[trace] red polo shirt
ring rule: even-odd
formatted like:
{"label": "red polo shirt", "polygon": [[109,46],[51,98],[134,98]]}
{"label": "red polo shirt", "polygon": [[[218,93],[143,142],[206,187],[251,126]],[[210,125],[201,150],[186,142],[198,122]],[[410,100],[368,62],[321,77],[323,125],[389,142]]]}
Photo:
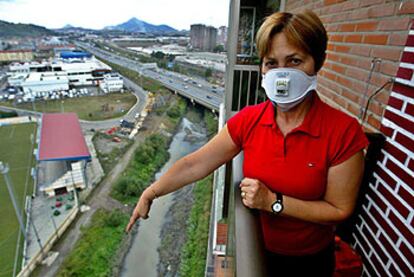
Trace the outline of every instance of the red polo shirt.
{"label": "red polo shirt", "polygon": [[[243,172],[245,177],[257,179],[261,181],[273,191],[278,191],[285,195],[304,200],[319,200],[323,198],[326,188],[328,169],[345,161],[368,145],[368,141],[357,120],[327,105],[314,93],[311,107],[302,124],[284,136],[279,129],[275,121],[275,111],[270,100],[254,106],[248,106],[229,119],[227,123],[228,130],[233,140],[244,152]],[[334,232],[334,227],[281,216],[276,216],[271,213],[261,211],[261,222],[266,248],[270,251],[281,254],[290,255],[303,255],[315,253],[327,246],[333,240]]]}

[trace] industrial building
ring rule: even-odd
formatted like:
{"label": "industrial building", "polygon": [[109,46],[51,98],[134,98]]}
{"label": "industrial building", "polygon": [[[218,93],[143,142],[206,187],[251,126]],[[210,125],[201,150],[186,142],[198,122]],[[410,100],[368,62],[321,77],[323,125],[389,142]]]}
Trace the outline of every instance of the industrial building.
{"label": "industrial building", "polygon": [[106,74],[102,77],[104,77],[103,81],[99,83],[99,87],[106,93],[113,92],[121,91],[123,87],[123,80],[121,76],[119,74],[115,73],[108,73],[110,74]]}
{"label": "industrial building", "polygon": [[33,55],[33,51],[31,50],[1,50],[0,53],[0,62],[6,62],[25,61],[29,61],[33,60],[34,56]]}
{"label": "industrial building", "polygon": [[111,72],[111,67],[94,58],[91,54],[83,52],[61,52],[61,59],[57,59],[52,62],[15,63],[10,65],[8,74],[9,76],[8,81],[10,85],[22,87],[24,92],[33,91],[67,90],[71,87],[84,86],[98,86],[104,79],[104,75]]}

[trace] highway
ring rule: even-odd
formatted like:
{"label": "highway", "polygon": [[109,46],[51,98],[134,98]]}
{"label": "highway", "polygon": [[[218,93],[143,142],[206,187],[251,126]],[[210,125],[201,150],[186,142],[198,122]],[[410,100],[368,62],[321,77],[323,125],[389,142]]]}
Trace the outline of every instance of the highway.
{"label": "highway", "polygon": [[223,101],[224,95],[224,88],[214,86],[204,80],[198,79],[174,72],[168,71],[158,68],[149,67],[146,65],[137,61],[121,56],[116,55],[108,51],[103,50],[81,42],[76,42],[77,45],[85,49],[97,57],[107,60],[112,63],[125,67],[138,73],[144,76],[158,81],[171,90],[201,105],[214,111],[218,111],[220,105]]}

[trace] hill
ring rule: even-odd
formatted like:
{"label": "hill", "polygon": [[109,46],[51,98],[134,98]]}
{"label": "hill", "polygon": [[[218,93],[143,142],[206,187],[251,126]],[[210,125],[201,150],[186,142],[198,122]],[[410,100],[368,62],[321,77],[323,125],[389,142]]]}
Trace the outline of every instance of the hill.
{"label": "hill", "polygon": [[129,32],[151,33],[174,33],[178,32],[177,30],[167,25],[154,25],[138,19],[134,17],[129,20],[128,21],[118,25],[105,27],[104,30],[117,30]]}
{"label": "hill", "polygon": [[0,20],[0,37],[27,37],[25,36],[35,37],[47,35],[55,35],[55,32],[52,31],[44,27],[32,24],[23,24],[19,23],[17,24],[4,21]]}

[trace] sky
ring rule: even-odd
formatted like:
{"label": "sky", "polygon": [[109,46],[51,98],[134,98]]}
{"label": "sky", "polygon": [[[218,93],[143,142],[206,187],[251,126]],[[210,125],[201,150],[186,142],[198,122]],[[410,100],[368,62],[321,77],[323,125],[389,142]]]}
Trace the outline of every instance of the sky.
{"label": "sky", "polygon": [[179,30],[185,29],[189,30],[191,24],[195,24],[199,23],[213,26],[217,28],[224,25],[228,26],[228,21],[230,0],[0,0],[0,20],[16,23],[29,23],[51,28],[60,28],[68,24],[77,27],[99,29],[108,26],[121,24],[134,17],[155,25],[165,24]]}

